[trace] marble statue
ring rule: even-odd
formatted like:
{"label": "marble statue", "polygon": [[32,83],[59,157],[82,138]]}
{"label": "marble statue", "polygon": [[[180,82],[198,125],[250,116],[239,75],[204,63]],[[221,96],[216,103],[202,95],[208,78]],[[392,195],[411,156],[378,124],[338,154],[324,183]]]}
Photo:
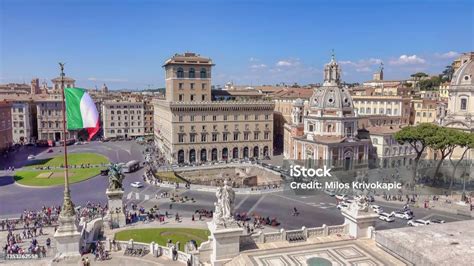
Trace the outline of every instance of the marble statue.
{"label": "marble statue", "polygon": [[109,168],[108,177],[109,184],[108,189],[111,190],[122,190],[122,183],[124,178],[124,174],[122,172],[121,166],[118,164],[110,164],[108,170]]}
{"label": "marble statue", "polygon": [[217,201],[215,204],[215,211],[213,217],[214,222],[221,224],[227,222],[233,221],[233,214],[235,199],[235,193],[232,188],[232,187],[228,185],[228,181],[226,179],[224,182],[224,186],[219,188],[216,193]]}

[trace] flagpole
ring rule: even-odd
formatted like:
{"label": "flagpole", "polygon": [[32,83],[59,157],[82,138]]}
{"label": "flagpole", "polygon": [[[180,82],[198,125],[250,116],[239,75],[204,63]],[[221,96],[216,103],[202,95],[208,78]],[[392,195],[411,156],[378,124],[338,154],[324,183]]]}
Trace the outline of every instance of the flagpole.
{"label": "flagpole", "polygon": [[67,144],[66,143],[67,137],[66,116],[66,112],[64,80],[65,73],[64,72],[64,63],[59,63],[61,72],[60,74],[61,82],[62,107],[63,125],[63,136],[64,158],[64,179],[65,183],[64,188],[64,193],[63,204],[61,214],[64,216],[73,216],[75,213],[73,204],[71,200],[69,185],[68,172]]}

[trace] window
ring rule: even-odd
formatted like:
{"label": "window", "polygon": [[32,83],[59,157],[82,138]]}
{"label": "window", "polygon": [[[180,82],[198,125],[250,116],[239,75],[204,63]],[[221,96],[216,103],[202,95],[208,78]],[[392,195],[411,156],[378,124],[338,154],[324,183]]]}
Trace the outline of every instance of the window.
{"label": "window", "polygon": [[228,139],[228,133],[224,133],[223,136],[223,141],[227,141]]}
{"label": "window", "polygon": [[185,142],[184,141],[184,135],[183,134],[179,134],[178,138],[178,142],[181,143]]}
{"label": "window", "polygon": [[200,74],[200,78],[207,78],[206,68],[205,70],[205,68],[201,68]]}
{"label": "window", "polygon": [[270,133],[266,132],[264,134],[264,139],[267,140],[269,139],[269,134]]}
{"label": "window", "polygon": [[466,111],[467,109],[467,100],[466,98],[462,98],[461,101],[460,109],[463,111]]}
{"label": "window", "polygon": [[195,69],[194,68],[190,68],[189,71],[189,78],[195,78]]}
{"label": "window", "polygon": [[206,142],[206,138],[207,140],[206,136],[208,135],[204,134],[201,134],[201,142]]}
{"label": "window", "polygon": [[213,133],[212,136],[212,141],[215,142],[217,141],[217,133]]}
{"label": "window", "polygon": [[265,115],[265,120],[269,120],[269,115]]}
{"label": "window", "polygon": [[249,133],[247,132],[245,133],[244,134],[244,140],[249,140]]}
{"label": "window", "polygon": [[238,141],[239,139],[239,133],[234,133],[233,136],[234,141]]}
{"label": "window", "polygon": [[177,78],[184,78],[184,73],[183,68],[179,67],[177,70]]}
{"label": "window", "polygon": [[248,120],[249,117],[246,113],[245,118],[245,120]]}
{"label": "window", "polygon": [[383,108],[379,108],[379,113],[382,114],[384,113],[384,109]]}
{"label": "window", "polygon": [[256,114],[254,118],[256,119],[254,120],[258,120],[259,118],[260,117]]}
{"label": "window", "polygon": [[206,121],[206,116],[204,114],[202,117],[202,121]]}
{"label": "window", "polygon": [[202,101],[206,101],[206,95],[202,95]]}
{"label": "window", "polygon": [[215,115],[213,115],[213,121],[216,121],[217,120],[217,116]]}
{"label": "window", "polygon": [[193,122],[194,122],[194,115],[191,115],[190,117],[190,121]]}
{"label": "window", "polygon": [[180,121],[178,122],[182,122],[183,120],[183,116],[180,115],[178,120]]}
{"label": "window", "polygon": [[179,89],[183,89],[183,83],[179,83]]}
{"label": "window", "polygon": [[190,134],[190,142],[194,143],[195,141],[195,134]]}
{"label": "window", "polygon": [[254,132],[254,140],[258,140],[259,138],[259,133],[258,132]]}
{"label": "window", "polygon": [[420,112],[417,112],[416,115],[418,117],[420,117]]}
{"label": "window", "polygon": [[179,101],[182,102],[184,98],[184,94],[179,94]]}
{"label": "window", "polygon": [[202,90],[205,90],[206,89],[206,85],[207,84],[203,83],[201,85]]}
{"label": "window", "polygon": [[194,88],[194,83],[190,83],[190,89],[193,90]]}
{"label": "window", "polygon": [[227,115],[224,115],[223,118],[224,121],[227,121]]}
{"label": "window", "polygon": [[238,115],[234,115],[234,120],[238,120]]}
{"label": "window", "polygon": [[194,101],[195,96],[196,95],[192,94],[190,96],[190,101]]}

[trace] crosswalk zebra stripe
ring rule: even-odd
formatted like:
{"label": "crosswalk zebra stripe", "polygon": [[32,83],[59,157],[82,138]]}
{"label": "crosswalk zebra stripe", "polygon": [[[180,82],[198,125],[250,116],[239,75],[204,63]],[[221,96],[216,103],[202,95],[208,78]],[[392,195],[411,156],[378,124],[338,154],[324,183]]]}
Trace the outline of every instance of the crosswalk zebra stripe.
{"label": "crosswalk zebra stripe", "polygon": [[134,192],[131,192],[127,194],[127,200],[130,200],[132,196],[132,193]]}
{"label": "crosswalk zebra stripe", "polygon": [[136,200],[139,200],[140,199],[139,195],[140,194],[136,192],[135,194],[136,196]]}
{"label": "crosswalk zebra stripe", "polygon": [[150,198],[150,196],[149,195],[145,195],[144,199],[147,200],[151,199]]}

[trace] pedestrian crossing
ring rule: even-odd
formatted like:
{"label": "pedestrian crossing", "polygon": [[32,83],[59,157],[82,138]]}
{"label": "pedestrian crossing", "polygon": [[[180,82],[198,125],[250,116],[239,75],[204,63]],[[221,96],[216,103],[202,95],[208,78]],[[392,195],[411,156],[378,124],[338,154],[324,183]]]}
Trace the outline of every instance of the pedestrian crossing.
{"label": "pedestrian crossing", "polygon": [[141,200],[145,200],[145,201],[149,200],[153,198],[154,200],[155,196],[154,195],[146,194],[141,194],[137,192],[132,192],[134,191],[130,192],[126,195],[126,199],[129,200],[137,200],[137,201]]}
{"label": "pedestrian crossing", "polygon": [[332,208],[338,206],[334,203],[327,203],[321,202],[319,203],[308,203],[309,205],[323,209],[325,209]]}

